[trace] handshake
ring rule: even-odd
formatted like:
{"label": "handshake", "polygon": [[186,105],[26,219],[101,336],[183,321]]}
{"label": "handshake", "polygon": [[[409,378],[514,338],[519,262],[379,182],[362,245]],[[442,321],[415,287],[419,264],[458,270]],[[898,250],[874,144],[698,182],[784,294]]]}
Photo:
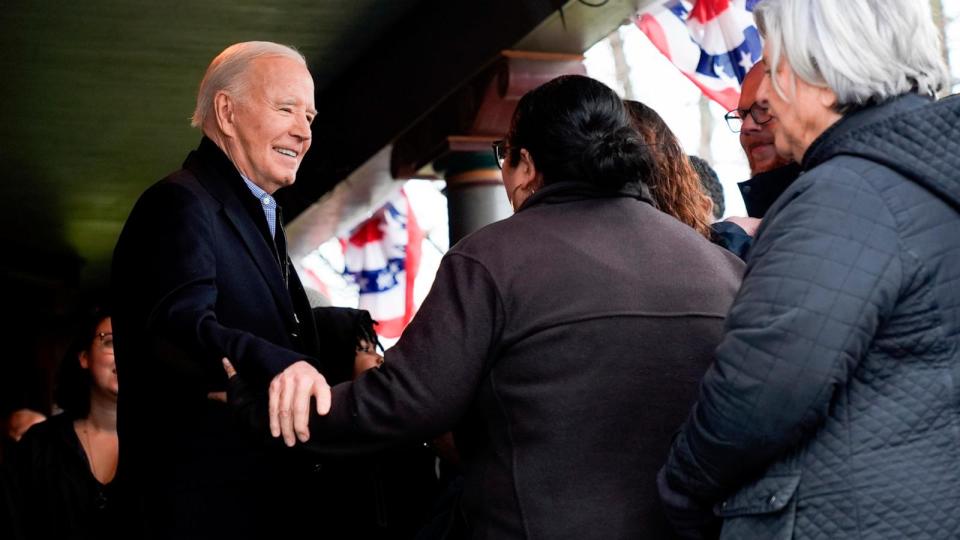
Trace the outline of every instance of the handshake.
{"label": "handshake", "polygon": [[[275,438],[282,436],[284,443],[289,447],[295,446],[296,442],[306,443],[310,437],[309,427],[311,399],[315,400],[315,410],[318,415],[325,415],[330,411],[332,397],[331,388],[322,374],[308,362],[301,360],[291,365],[273,378],[268,387],[268,417],[270,433]],[[240,409],[248,409],[256,406],[238,376],[236,370],[228,358],[222,358],[222,364],[230,382],[231,393],[230,400],[231,404]],[[356,356],[353,375],[357,376],[364,371],[382,364],[383,358],[376,354],[365,349],[360,349]],[[216,395],[210,394],[211,399],[227,401],[227,396],[223,394]]]}

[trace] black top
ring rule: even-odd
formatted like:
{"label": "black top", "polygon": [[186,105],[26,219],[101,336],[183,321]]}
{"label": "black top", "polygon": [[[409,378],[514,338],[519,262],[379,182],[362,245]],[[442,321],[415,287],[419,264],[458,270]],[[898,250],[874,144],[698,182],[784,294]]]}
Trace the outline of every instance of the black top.
{"label": "black top", "polygon": [[26,538],[51,539],[111,538],[113,508],[112,484],[102,485],[93,475],[85,452],[74,430],[73,419],[60,414],[30,428],[15,449],[12,470],[20,524]]}
{"label": "black top", "polygon": [[738,184],[749,217],[763,218],[768,210],[781,194],[796,180],[800,173],[800,165],[791,162],[790,164],[761,173],[744,182]]}

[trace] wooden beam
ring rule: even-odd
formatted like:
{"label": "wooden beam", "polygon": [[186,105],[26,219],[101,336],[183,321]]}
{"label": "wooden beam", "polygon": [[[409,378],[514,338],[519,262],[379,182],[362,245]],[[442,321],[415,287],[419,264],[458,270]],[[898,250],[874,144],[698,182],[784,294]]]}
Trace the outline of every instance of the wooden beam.
{"label": "wooden beam", "polygon": [[427,0],[391,30],[328,87],[318,90],[316,99],[318,115],[314,128],[314,146],[304,160],[296,183],[276,196],[284,206],[286,216],[292,218],[433,109],[447,97],[490,66],[502,52],[526,36],[563,4],[554,0],[489,0],[482,2]]}

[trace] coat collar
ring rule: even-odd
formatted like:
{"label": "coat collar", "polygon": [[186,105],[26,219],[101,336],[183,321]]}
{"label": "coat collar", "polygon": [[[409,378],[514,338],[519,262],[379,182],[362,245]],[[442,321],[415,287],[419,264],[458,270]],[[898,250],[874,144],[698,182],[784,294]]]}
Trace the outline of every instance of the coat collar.
{"label": "coat collar", "polygon": [[935,102],[930,98],[912,94],[906,94],[887,101],[846,115],[818,138],[806,152],[802,165],[803,170],[810,170],[834,157],[843,155],[858,157],[883,165],[924,188],[960,211],[960,169],[956,164],[956,156],[960,155],[960,100],[952,97]]}
{"label": "coat collar", "polygon": [[750,179],[738,184],[747,212],[750,217],[762,218],[779,196],[796,180],[800,173],[800,166],[792,162],[786,165],[758,174]]}
{"label": "coat collar", "polygon": [[641,182],[626,185],[615,191],[606,191],[585,182],[569,181],[553,182],[542,187],[526,199],[517,212],[533,206],[562,203],[589,199],[612,198],[633,198],[655,206],[646,185]]}
{"label": "coat collar", "polygon": [[807,171],[840,153],[846,141],[858,133],[887,120],[907,114],[914,110],[932,103],[932,99],[914,94],[905,94],[880,104],[864,107],[848,113],[822,133],[810,146],[805,153],[801,162],[802,171]]}
{"label": "coat collar", "polygon": [[[290,297],[285,285],[286,281],[283,271],[285,261],[278,260],[276,248],[269,243],[268,236],[262,229],[266,229],[266,224],[258,202],[253,197],[236,168],[219,147],[207,137],[203,137],[197,150],[191,152],[182,166],[193,173],[200,183],[221,205],[221,211],[237,232],[246,248],[262,274],[283,313],[292,315],[294,311]],[[261,219],[255,221],[255,215]]]}

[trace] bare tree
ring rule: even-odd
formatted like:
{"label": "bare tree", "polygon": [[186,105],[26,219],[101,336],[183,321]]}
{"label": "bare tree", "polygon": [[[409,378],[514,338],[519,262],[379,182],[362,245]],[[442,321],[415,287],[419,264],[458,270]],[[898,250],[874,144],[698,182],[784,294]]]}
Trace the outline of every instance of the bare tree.
{"label": "bare tree", "polygon": [[709,105],[710,101],[706,95],[701,95],[699,101],[699,109],[701,121],[701,132],[698,156],[713,166],[713,160],[711,144],[714,127],[714,119],[711,113]]}
{"label": "bare tree", "polygon": [[632,86],[630,75],[630,68],[627,62],[623,47],[623,41],[620,34],[620,30],[618,28],[608,36],[609,41],[612,52],[615,65],[617,79],[623,90],[623,97],[626,99],[636,99]]}
{"label": "bare tree", "polygon": [[942,46],[942,55],[949,66],[949,58],[947,46],[946,31],[946,21],[943,12],[943,5],[942,0],[930,0],[931,10],[934,21],[940,33]]}

